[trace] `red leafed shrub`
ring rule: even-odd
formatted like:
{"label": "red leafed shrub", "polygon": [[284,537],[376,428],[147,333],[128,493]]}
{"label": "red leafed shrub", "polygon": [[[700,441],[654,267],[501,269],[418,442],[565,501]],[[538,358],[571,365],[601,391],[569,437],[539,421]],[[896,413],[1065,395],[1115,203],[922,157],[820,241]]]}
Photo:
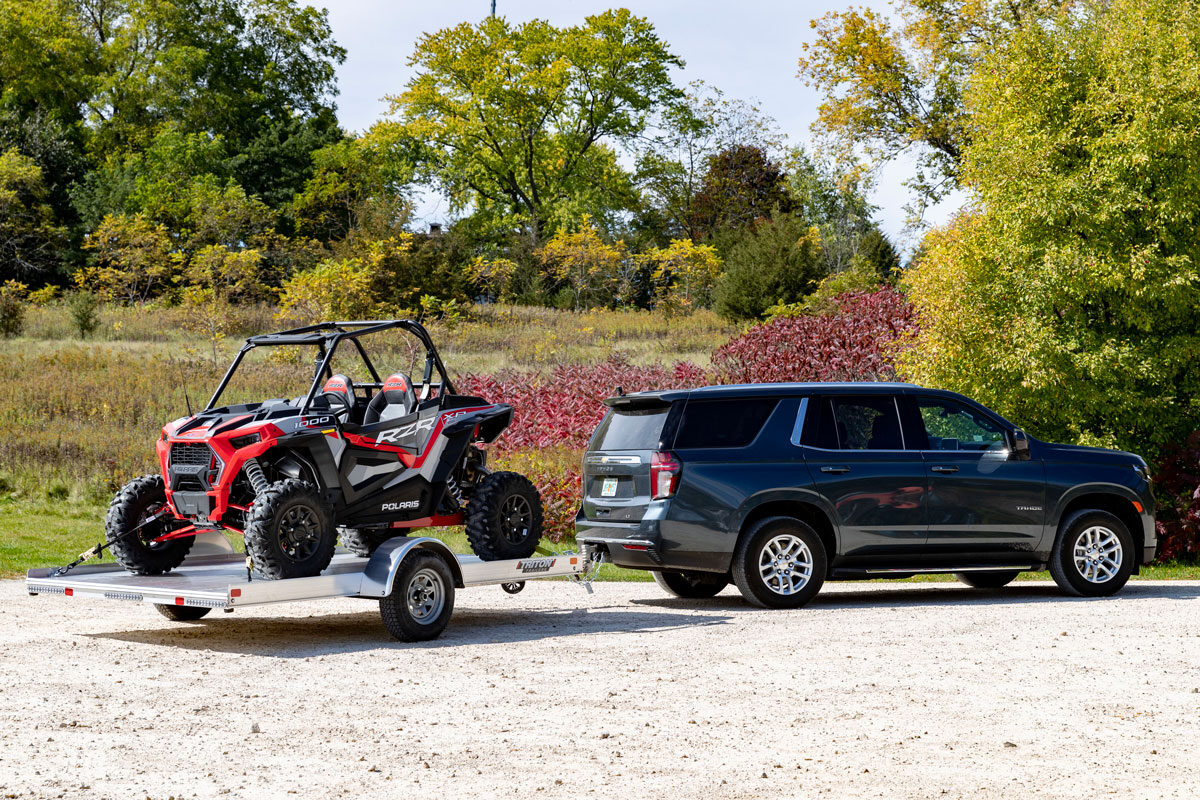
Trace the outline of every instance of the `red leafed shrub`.
{"label": "red leafed shrub", "polygon": [[752,328],[713,353],[713,368],[720,383],[869,380],[890,380],[896,376],[891,352],[901,338],[915,332],[917,328],[913,308],[902,293],[889,287],[873,292],[850,292],[835,298],[838,310],[831,314],[780,318]]}
{"label": "red leafed shrub", "polygon": [[515,408],[513,423],[497,442],[498,449],[509,450],[529,448],[561,447],[583,451],[592,432],[608,410],[601,400],[615,395],[619,386],[627,392],[704,385],[704,372],[694,365],[685,363],[677,364],[672,371],[660,366],[642,367],[632,365],[619,354],[599,364],[559,366],[548,373],[534,372],[507,372],[494,375],[469,375],[458,382],[458,391],[511,405]]}
{"label": "red leafed shrub", "polygon": [[1156,526],[1159,542],[1158,560],[1163,561],[1177,560],[1192,561],[1200,560],[1200,431],[1191,434],[1183,445],[1167,452],[1159,463],[1154,479],[1158,508]]}

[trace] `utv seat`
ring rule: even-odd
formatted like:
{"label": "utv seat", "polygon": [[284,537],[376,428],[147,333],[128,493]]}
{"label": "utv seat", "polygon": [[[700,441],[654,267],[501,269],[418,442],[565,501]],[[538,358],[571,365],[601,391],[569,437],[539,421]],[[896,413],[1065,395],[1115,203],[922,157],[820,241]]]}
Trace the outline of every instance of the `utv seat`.
{"label": "utv seat", "polygon": [[319,394],[314,398],[313,407],[319,409],[326,408],[343,423],[348,421],[355,404],[355,397],[353,384],[347,376],[342,374],[334,374],[327,380]]}
{"label": "utv seat", "polygon": [[381,389],[370,401],[364,415],[364,426],[400,418],[408,415],[416,408],[417,402],[411,381],[408,376],[402,373],[394,373],[387,378]]}

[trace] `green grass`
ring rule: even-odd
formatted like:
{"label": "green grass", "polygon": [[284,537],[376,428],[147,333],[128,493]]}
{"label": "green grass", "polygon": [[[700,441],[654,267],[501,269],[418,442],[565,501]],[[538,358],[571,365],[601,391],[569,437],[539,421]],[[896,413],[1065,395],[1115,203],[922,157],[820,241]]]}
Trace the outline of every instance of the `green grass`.
{"label": "green grass", "polygon": [[[0,500],[0,578],[20,577],[29,568],[63,565],[103,539],[104,505],[83,503],[65,504],[14,499]],[[1165,564],[1144,567],[1134,580],[1200,580],[1200,564]],[[651,578],[648,572],[621,569],[605,563],[596,577],[601,581],[647,581]],[[423,532],[441,539],[455,552],[469,554],[470,548],[460,528]],[[567,539],[555,544],[543,543],[542,550],[549,554],[575,549],[574,540]],[[954,582],[952,575],[921,575],[895,582]],[[1051,580],[1048,572],[1022,573],[1019,580]],[[231,540],[240,550],[240,539],[232,534]]]}

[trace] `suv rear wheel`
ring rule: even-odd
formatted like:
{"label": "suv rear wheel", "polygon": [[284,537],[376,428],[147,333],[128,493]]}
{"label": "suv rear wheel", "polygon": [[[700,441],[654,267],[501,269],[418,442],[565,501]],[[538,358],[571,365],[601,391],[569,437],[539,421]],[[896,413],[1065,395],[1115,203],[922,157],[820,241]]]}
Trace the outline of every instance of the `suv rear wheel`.
{"label": "suv rear wheel", "polygon": [[1075,513],[1062,523],[1051,555],[1050,566],[1051,576],[1062,590],[1071,595],[1093,597],[1110,595],[1120,590],[1128,580],[1133,571],[1136,555],[1131,534],[1123,522],[1113,514],[1099,510],[1083,510]]}
{"label": "suv rear wheel", "polygon": [[701,599],[714,597],[728,585],[729,579],[725,574],[696,571],[656,571],[651,573],[658,586],[668,593],[676,597],[688,599]]}
{"label": "suv rear wheel", "polygon": [[825,579],[827,560],[825,548],[815,530],[800,520],[788,517],[771,517],[756,522],[744,535],[734,555],[732,567],[733,580],[744,598],[752,604],[769,608],[801,608],[816,595]]}
{"label": "suv rear wheel", "polygon": [[1020,574],[1020,570],[997,570],[995,571],[984,571],[955,573],[955,578],[965,585],[975,588],[984,589],[998,589],[1011,582]]}

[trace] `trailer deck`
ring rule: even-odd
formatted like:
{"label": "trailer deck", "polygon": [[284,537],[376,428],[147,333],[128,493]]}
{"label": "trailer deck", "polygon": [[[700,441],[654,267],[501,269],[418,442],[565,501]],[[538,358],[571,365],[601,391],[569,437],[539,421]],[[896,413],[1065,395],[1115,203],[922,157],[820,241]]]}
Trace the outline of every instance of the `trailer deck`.
{"label": "trailer deck", "polygon": [[[339,550],[326,570],[320,576],[274,580],[247,571],[245,556],[235,553],[223,534],[201,534],[181,567],[160,576],[132,575],[117,564],[84,565],[60,576],[55,569],[29,569],[25,584],[30,595],[55,595],[153,604],[174,620],[195,620],[214,608],[230,612],[237,608],[337,597],[376,598],[394,608],[412,607],[413,620],[420,624],[434,602],[440,603],[437,614],[415,630],[399,635],[380,606],[384,621],[393,635],[408,641],[436,638],[448,624],[455,588],[501,584],[510,594],[521,590],[526,580],[568,576],[590,586],[587,577],[593,562],[589,551],[515,560],[484,561],[475,556],[453,554],[440,540],[427,537],[397,537],[386,542],[369,558],[361,558]],[[444,563],[449,574],[439,576],[437,568],[427,565],[412,576],[405,575],[405,567],[419,558],[432,556]]]}

